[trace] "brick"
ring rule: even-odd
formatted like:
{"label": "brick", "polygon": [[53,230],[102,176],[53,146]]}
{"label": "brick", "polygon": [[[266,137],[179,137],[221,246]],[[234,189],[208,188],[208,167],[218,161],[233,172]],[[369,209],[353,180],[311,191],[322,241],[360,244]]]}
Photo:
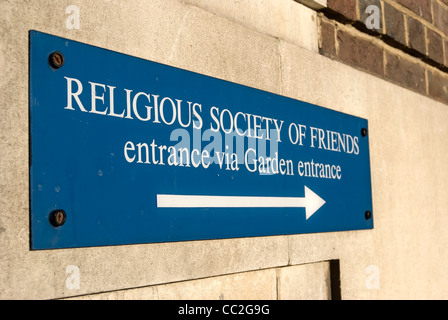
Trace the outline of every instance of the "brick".
{"label": "brick", "polygon": [[356,0],[328,0],[327,5],[328,8],[342,15],[349,20],[353,21],[357,21],[358,19],[356,7]]}
{"label": "brick", "polygon": [[386,51],[386,60],[385,75],[386,79],[390,80],[404,87],[412,90],[422,94],[426,94],[425,73],[425,69],[419,64],[403,56],[399,56],[395,54]]}
{"label": "brick", "polygon": [[448,67],[448,40],[444,40],[444,48],[445,58],[444,65]]}
{"label": "brick", "polygon": [[368,40],[366,40],[343,30],[337,30],[337,37],[339,49],[338,54],[339,60],[345,63],[372,73],[382,77],[384,72],[383,63],[383,48]]}
{"label": "brick", "polygon": [[331,22],[321,19],[320,28],[320,38],[319,45],[320,53],[326,56],[331,58],[336,56],[336,48],[335,43],[336,45],[335,36],[335,25]]}
{"label": "brick", "polygon": [[430,22],[432,22],[431,6],[431,0],[396,0],[394,1],[404,6],[409,9],[415,13],[419,16]]}
{"label": "brick", "polygon": [[430,29],[427,29],[427,56],[432,60],[440,64],[444,64],[444,63],[443,40],[440,34]]}
{"label": "brick", "polygon": [[429,96],[435,99],[444,103],[448,104],[448,74],[442,72],[438,70],[434,70],[430,69],[432,70],[428,70],[428,90]]}
{"label": "brick", "polygon": [[[380,1],[378,0],[358,0],[358,5],[360,21],[369,29],[380,33],[382,32],[383,25]],[[376,6],[377,8],[377,12],[366,11],[369,6]],[[372,28],[372,24],[376,24],[378,28]],[[378,17],[374,16],[375,13],[378,13]],[[367,19],[369,23],[365,23],[367,22]]]}
{"label": "brick", "polygon": [[448,9],[447,7],[440,4],[436,1],[433,1],[433,5],[434,23],[435,26],[446,35],[448,36]]}
{"label": "brick", "polygon": [[407,17],[408,35],[408,45],[410,48],[415,50],[425,55],[426,55],[426,43],[424,25],[419,21],[410,17]]}
{"label": "brick", "polygon": [[385,30],[385,34],[394,40],[398,42],[403,45],[406,45],[406,40],[404,22],[404,14],[392,6],[384,2]]}

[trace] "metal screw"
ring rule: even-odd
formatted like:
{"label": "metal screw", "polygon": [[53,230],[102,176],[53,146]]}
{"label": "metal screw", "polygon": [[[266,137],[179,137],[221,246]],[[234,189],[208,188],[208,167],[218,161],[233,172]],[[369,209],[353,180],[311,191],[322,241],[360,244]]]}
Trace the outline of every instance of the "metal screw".
{"label": "metal screw", "polygon": [[367,128],[362,128],[361,131],[361,135],[364,137],[366,137],[368,133],[368,132]]}
{"label": "metal screw", "polygon": [[56,51],[56,52],[51,53],[49,57],[49,62],[52,68],[57,69],[61,68],[64,64],[65,60],[63,55],[62,54],[62,53]]}
{"label": "metal screw", "polygon": [[51,212],[49,218],[50,224],[54,227],[59,227],[63,225],[66,221],[66,214],[64,210],[62,210],[58,209]]}
{"label": "metal screw", "polygon": [[371,211],[366,211],[365,214],[365,218],[366,220],[370,220],[372,216],[372,215]]}

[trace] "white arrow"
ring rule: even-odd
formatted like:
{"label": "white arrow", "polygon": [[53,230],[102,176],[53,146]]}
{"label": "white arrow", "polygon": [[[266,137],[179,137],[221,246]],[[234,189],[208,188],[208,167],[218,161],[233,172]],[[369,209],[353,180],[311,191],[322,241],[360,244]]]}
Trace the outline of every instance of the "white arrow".
{"label": "white arrow", "polygon": [[305,197],[257,197],[235,196],[211,196],[189,195],[165,195],[161,194],[157,195],[157,207],[162,208],[239,208],[243,207],[252,208],[291,208],[304,207],[306,211],[306,217],[307,221],[321,206],[323,206],[326,202],[307,187],[305,185]]}

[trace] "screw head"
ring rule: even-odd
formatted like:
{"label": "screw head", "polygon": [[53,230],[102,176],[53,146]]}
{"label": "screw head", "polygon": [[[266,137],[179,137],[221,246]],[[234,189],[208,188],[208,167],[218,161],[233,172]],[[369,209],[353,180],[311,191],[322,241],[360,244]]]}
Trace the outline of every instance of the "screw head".
{"label": "screw head", "polygon": [[362,137],[366,137],[368,133],[368,132],[367,128],[363,128],[362,127],[361,132]]}
{"label": "screw head", "polygon": [[365,218],[366,220],[370,220],[372,216],[371,210],[370,212],[369,210],[365,212]]}
{"label": "screw head", "polygon": [[59,227],[63,225],[66,221],[66,214],[64,210],[58,209],[53,211],[52,211],[49,216],[49,220],[50,224],[54,227]]}
{"label": "screw head", "polygon": [[52,53],[51,53],[49,57],[49,63],[52,68],[57,69],[61,68],[64,64],[65,60],[63,54],[57,51]]}

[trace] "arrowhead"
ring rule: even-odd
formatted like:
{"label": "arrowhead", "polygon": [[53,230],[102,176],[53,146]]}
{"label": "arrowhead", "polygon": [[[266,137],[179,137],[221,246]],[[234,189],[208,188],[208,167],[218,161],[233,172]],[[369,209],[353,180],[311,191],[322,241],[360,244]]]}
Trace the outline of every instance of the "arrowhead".
{"label": "arrowhead", "polygon": [[325,201],[315,193],[305,186],[305,200],[306,220],[307,220],[318,210],[327,202]]}

